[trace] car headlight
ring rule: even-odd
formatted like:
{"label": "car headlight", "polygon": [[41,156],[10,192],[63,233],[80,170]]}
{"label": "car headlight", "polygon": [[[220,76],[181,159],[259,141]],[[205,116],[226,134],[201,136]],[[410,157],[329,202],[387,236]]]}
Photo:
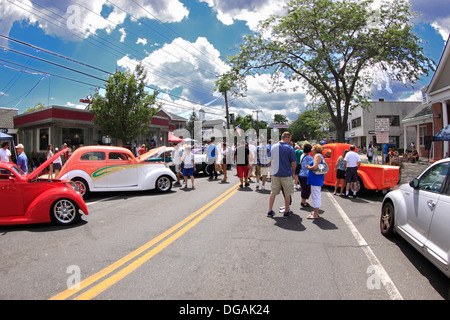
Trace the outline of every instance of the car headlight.
{"label": "car headlight", "polygon": [[75,182],[71,181],[66,181],[65,184],[68,188],[70,188],[79,193],[80,193],[80,188]]}

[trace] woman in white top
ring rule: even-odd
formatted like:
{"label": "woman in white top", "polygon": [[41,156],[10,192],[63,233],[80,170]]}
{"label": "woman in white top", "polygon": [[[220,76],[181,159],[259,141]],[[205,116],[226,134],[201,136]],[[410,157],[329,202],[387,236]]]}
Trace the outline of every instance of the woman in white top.
{"label": "woman in white top", "polygon": [[187,179],[189,175],[191,179],[192,190],[193,189],[195,189],[194,184],[194,175],[196,170],[195,165],[194,156],[191,152],[191,149],[189,145],[185,147],[185,153],[182,158],[183,165],[183,169],[182,171],[185,184],[184,188],[187,188]]}
{"label": "woman in white top", "polygon": [[[49,143],[46,154],[46,158],[47,160],[51,158],[53,155],[52,149],[52,145],[50,144]],[[48,177],[49,179],[53,179],[53,164],[52,162],[49,166],[49,170]]]}
{"label": "woman in white top", "polygon": [[[53,164],[53,168],[55,172],[55,178],[57,177],[62,167],[62,162],[61,157],[58,157],[58,158],[54,160],[52,164]],[[58,153],[59,151],[59,149],[57,148],[55,148],[55,153]]]}

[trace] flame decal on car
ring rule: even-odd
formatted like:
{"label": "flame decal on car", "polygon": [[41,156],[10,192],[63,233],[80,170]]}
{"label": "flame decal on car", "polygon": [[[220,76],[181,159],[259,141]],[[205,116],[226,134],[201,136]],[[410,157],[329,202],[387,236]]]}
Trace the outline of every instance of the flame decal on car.
{"label": "flame decal on car", "polygon": [[100,169],[93,172],[91,176],[93,181],[96,181],[101,178],[109,175],[113,173],[121,171],[126,169],[135,168],[141,165],[138,164],[134,164],[132,165],[122,165],[110,166],[104,167]]}

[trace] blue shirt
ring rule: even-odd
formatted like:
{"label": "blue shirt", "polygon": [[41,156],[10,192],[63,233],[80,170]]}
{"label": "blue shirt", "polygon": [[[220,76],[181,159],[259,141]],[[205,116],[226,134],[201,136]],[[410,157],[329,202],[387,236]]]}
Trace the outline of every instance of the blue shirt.
{"label": "blue shirt", "polygon": [[273,172],[273,176],[280,177],[287,177],[292,176],[293,172],[292,171],[292,162],[296,163],[296,156],[294,150],[290,144],[283,142],[279,142],[272,147],[270,152],[271,156]]}
{"label": "blue shirt", "polygon": [[217,157],[216,152],[216,145],[213,143],[209,144],[206,149],[207,155],[207,163],[210,164],[214,163]]}
{"label": "blue shirt", "polygon": [[23,151],[17,158],[17,164],[21,169],[24,173],[27,173],[27,157]]}
{"label": "blue shirt", "polygon": [[[326,175],[315,175],[313,171],[309,170],[308,174],[307,183],[308,185],[317,186],[323,186],[324,180],[324,176]],[[309,165],[313,167],[314,161],[311,161]],[[323,163],[324,159],[322,155],[321,154],[322,159],[320,163]]]}
{"label": "blue shirt", "polygon": [[300,168],[299,176],[303,177],[307,177],[309,172],[310,171],[306,169],[306,167],[312,160],[313,162],[313,157],[309,154],[305,154],[300,160],[301,170]]}

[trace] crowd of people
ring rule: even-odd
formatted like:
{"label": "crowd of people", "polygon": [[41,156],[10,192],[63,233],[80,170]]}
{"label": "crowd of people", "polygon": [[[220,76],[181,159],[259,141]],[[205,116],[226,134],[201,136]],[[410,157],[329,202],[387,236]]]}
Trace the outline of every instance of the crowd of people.
{"label": "crowd of people", "polygon": [[[322,146],[318,144],[312,145],[307,143],[302,146],[292,142],[290,132],[284,132],[281,137],[281,141],[274,145],[269,141],[261,140],[257,142],[241,140],[231,148],[223,142],[216,146],[214,136],[209,140],[205,149],[209,176],[209,181],[218,180],[218,171],[222,171],[223,175],[221,183],[228,182],[227,169],[231,163],[235,164],[240,190],[250,186],[251,179],[255,177],[256,183],[255,187],[256,191],[266,190],[266,183],[270,178],[270,196],[267,216],[272,217],[276,214],[273,208],[276,197],[282,192],[285,204],[278,210],[286,217],[291,215],[292,198],[296,189],[301,191],[300,208],[312,207],[312,212],[305,218],[310,219],[320,219],[319,210],[321,206],[321,192],[324,181],[324,173],[318,173],[319,166],[325,163]],[[338,181],[336,189],[342,179],[341,196],[349,197],[350,185],[358,182],[357,170],[361,162],[359,156],[355,151],[355,147],[353,146],[340,157],[336,166]],[[181,185],[181,176],[184,181],[184,188],[188,188],[188,181],[190,177],[192,189],[194,186],[195,165],[190,146],[179,143],[175,148],[173,159],[178,180],[175,185]],[[307,202],[311,197],[312,205]],[[357,197],[354,191],[352,196]]]}
{"label": "crowd of people", "polygon": [[[29,172],[29,161],[27,156],[24,150],[23,144],[19,144],[15,146],[17,153],[16,165],[26,174]],[[63,155],[63,159],[60,157],[56,158],[49,166],[49,170],[48,177],[50,179],[56,178],[60,171],[64,162],[69,158],[70,154],[67,150]],[[12,157],[11,151],[9,149],[9,143],[10,142],[6,141],[2,143],[0,151],[0,161],[7,162],[13,162]],[[55,149],[50,143],[46,150],[45,156],[47,160],[51,158],[55,154],[60,150],[56,147]],[[67,144],[65,142],[62,147],[63,149],[67,148]]]}

